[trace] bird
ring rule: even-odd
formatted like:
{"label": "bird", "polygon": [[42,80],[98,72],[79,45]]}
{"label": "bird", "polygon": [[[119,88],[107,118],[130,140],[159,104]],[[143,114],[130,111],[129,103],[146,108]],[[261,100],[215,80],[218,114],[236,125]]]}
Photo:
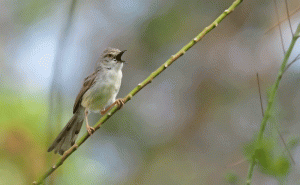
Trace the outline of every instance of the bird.
{"label": "bird", "polygon": [[88,116],[90,112],[99,113],[102,115],[106,114],[113,106],[117,105],[119,109],[123,107],[124,103],[124,99],[115,99],[118,93],[121,85],[122,75],[122,69],[125,62],[120,58],[126,50],[120,51],[119,49],[108,47],[103,52],[97,61],[95,68],[93,73],[85,78],[82,86],[80,91],[77,96],[73,108],[73,115],[69,121],[66,125],[58,135],[52,144],[47,151],[51,152],[53,149],[55,154],[58,153],[62,156],[66,150],[67,150],[74,145],[82,126],[85,119],[87,132],[91,135],[94,133],[95,129],[89,125],[88,120]]}

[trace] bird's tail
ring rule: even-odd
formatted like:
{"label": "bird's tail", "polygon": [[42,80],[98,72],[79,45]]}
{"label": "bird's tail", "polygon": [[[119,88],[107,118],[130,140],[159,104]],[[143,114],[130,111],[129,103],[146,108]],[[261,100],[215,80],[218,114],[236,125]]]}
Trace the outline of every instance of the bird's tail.
{"label": "bird's tail", "polygon": [[72,117],[63,129],[59,134],[47,151],[50,152],[54,149],[54,153],[58,153],[57,152],[61,155],[63,155],[63,153],[75,144],[75,141],[78,136],[84,120],[84,108],[82,107],[80,107],[74,114]]}

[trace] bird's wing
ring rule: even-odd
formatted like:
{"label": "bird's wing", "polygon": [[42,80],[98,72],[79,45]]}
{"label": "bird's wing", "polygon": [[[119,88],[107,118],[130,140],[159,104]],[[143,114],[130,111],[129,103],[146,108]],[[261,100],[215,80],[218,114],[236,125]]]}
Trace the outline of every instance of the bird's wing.
{"label": "bird's wing", "polygon": [[73,113],[75,113],[80,106],[82,100],[82,96],[86,93],[85,92],[91,88],[95,82],[96,76],[97,78],[97,73],[99,73],[99,70],[96,71],[89,76],[84,79],[84,82],[82,87],[75,101],[73,109]]}

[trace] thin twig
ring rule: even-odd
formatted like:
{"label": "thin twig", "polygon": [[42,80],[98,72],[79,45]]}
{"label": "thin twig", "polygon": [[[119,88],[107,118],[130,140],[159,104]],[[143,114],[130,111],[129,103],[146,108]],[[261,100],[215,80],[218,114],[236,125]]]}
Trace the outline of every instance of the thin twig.
{"label": "thin twig", "polygon": [[259,75],[257,71],[257,79],[258,89],[260,98],[260,102],[262,114],[263,118],[264,116],[264,112],[262,100],[261,87],[260,89]]}
{"label": "thin twig", "polygon": [[287,15],[290,29],[291,31],[292,36],[293,36],[293,32],[291,23],[289,13],[288,5],[287,0],[285,0],[285,3]]}
{"label": "thin twig", "polygon": [[[180,50],[175,54],[173,55],[163,64],[156,70],[150,74],[147,78],[131,91],[124,99],[124,104],[126,103],[136,94],[148,84],[152,82],[153,79],[161,73],[168,67],[176,60],[180,57],[185,54],[186,50],[187,51],[198,42],[208,33],[213,29],[228,15],[232,12],[234,11],[234,9],[244,0],[235,0],[231,6],[227,9],[211,24],[207,27],[201,32],[192,40],[187,44]],[[83,136],[77,141],[76,146],[77,147],[72,147],[60,158],[58,160],[56,164],[45,172],[39,179],[39,180],[34,182],[34,184],[40,184],[51,174],[61,165],[62,165],[65,160],[79,147],[88,139],[90,135],[86,132],[84,136]],[[97,122],[94,126],[95,130],[98,130],[104,122],[106,122],[114,113],[118,111],[118,107],[116,106],[115,106]]]}
{"label": "thin twig", "polygon": [[[287,17],[285,17],[285,18],[271,27],[263,34],[266,34],[275,28],[280,24],[289,18]],[[300,9],[300,5],[297,9],[296,7],[296,10],[292,11],[289,15],[291,18],[291,16],[296,14]]]}
{"label": "thin twig", "polygon": [[[278,24],[279,28],[280,36],[281,40],[281,44],[283,49],[284,56],[286,52],[284,46],[283,37],[280,23]],[[278,23],[279,21],[279,16],[278,9],[277,5],[276,0],[273,0],[275,6],[275,10]]]}
{"label": "thin twig", "polygon": [[228,166],[226,167],[229,168],[230,168],[238,165],[243,163],[247,161],[247,159],[243,159],[239,160],[239,161],[232,164]]}
{"label": "thin twig", "polygon": [[282,144],[283,143],[286,150],[287,150],[288,154],[292,161],[294,165],[296,164],[294,159],[293,158],[291,153],[288,147],[287,146],[287,145],[282,135],[278,129],[277,126],[276,128],[281,140],[282,140]]}
{"label": "thin twig", "polygon": [[290,63],[287,65],[284,72],[286,72],[290,66],[298,60],[300,59],[300,54],[298,54],[296,58]]}
{"label": "thin twig", "polygon": [[246,183],[248,185],[250,185],[252,181],[252,177],[255,164],[256,164],[256,151],[259,150],[262,142],[263,136],[267,122],[271,115],[271,109],[274,102],[277,91],[285,69],[287,63],[291,53],[298,38],[299,38],[300,32],[300,24],[299,24],[295,33],[293,37],[290,45],[285,55],[277,76],[276,80],[271,89],[269,98],[267,108],[263,117],[258,135],[256,142],[257,142],[255,150],[253,154],[252,155],[248,172]]}

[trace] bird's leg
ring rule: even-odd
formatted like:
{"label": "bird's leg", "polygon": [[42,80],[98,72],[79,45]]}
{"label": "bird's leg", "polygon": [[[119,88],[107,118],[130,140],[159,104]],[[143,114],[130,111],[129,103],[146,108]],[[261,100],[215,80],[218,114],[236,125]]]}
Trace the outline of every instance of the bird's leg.
{"label": "bird's leg", "polygon": [[89,110],[85,109],[85,116],[86,124],[86,128],[90,136],[91,135],[95,132],[95,129],[88,124],[88,111]]}
{"label": "bird's leg", "polygon": [[120,98],[121,99],[118,99],[112,104],[107,108],[100,111],[101,115],[103,115],[107,113],[114,105],[117,105],[120,110],[123,106],[124,104],[124,99]]}

